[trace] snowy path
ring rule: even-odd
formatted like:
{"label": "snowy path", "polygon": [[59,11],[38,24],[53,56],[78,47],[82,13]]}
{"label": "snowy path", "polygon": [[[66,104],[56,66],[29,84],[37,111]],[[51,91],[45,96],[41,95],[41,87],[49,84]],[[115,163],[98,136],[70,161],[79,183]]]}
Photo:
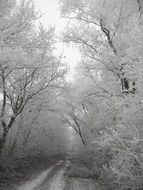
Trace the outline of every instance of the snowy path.
{"label": "snowy path", "polygon": [[[94,183],[90,180],[85,179],[69,178],[68,179],[64,177],[65,168],[65,164],[63,161],[59,161],[56,165],[41,173],[37,178],[30,181],[22,185],[15,190],[95,190],[95,189]],[[97,187],[96,189],[97,190]]]}
{"label": "snowy path", "polygon": [[63,190],[64,188],[64,184],[65,186],[63,176],[64,171],[63,167],[53,178],[51,182],[50,189],[51,190]]}
{"label": "snowy path", "polygon": [[95,187],[95,183],[92,182],[94,181],[87,179],[81,179],[71,178],[70,181],[70,186],[69,190],[96,190],[100,189]]}
{"label": "snowy path", "polygon": [[36,178],[30,181],[29,181],[22,185],[17,188],[17,190],[32,190],[39,189],[39,188],[44,181],[46,180],[47,176],[49,176],[52,172],[53,170],[54,172],[55,168],[59,167],[62,163],[62,161],[60,161],[54,166],[53,166],[39,174]]}
{"label": "snowy path", "polygon": [[51,171],[53,167],[51,167],[51,168],[43,172],[35,179],[33,179],[33,180],[26,183],[19,187],[17,190],[32,190],[38,187],[45,179],[48,174],[49,172],[50,174],[50,170]]}

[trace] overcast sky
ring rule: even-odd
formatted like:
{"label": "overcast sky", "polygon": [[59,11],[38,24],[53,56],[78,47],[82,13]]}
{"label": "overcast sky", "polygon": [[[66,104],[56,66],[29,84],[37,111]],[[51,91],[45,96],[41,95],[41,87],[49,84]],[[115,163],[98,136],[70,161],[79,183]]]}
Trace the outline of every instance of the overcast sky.
{"label": "overcast sky", "polygon": [[[41,19],[41,22],[47,27],[50,25],[55,26],[56,31],[57,35],[60,35],[60,31],[61,33],[64,29],[67,23],[67,20],[60,17],[60,13],[58,1],[56,0],[35,0],[36,7],[39,8],[44,15],[43,16]],[[78,60],[80,60],[80,56],[76,48],[70,48],[66,46],[59,44],[57,46],[60,52],[64,51],[65,59],[65,60],[70,66],[71,67],[69,76],[68,77],[69,80],[73,80],[74,68]]]}

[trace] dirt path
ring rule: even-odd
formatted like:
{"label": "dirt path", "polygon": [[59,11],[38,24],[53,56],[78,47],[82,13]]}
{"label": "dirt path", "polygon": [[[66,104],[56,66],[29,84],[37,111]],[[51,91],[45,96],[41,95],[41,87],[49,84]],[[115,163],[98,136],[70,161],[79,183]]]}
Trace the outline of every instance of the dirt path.
{"label": "dirt path", "polygon": [[64,162],[62,161],[58,163],[51,171],[47,176],[43,182],[43,183],[40,184],[38,188],[34,189],[35,190],[63,190],[64,188],[65,182],[64,184],[64,179],[63,175],[65,170]]}
{"label": "dirt path", "polygon": [[50,186],[50,188],[48,189],[53,190],[63,190],[65,185],[64,178],[63,177],[64,171],[63,167],[62,169],[60,169],[56,175],[55,175],[51,181]]}
{"label": "dirt path", "polygon": [[30,181],[29,181],[15,189],[18,190],[62,190],[64,185],[63,175],[64,171],[64,165],[63,161],[59,161],[56,165],[51,167],[47,170],[46,170],[41,173],[34,179]]}
{"label": "dirt path", "polygon": [[[95,187],[94,182],[91,180],[87,179],[73,178],[69,178],[64,176],[65,168],[65,162],[63,161],[59,161],[56,165],[51,167],[47,170],[44,171],[37,176],[36,179],[34,179],[24,184],[17,188],[15,189],[18,190],[95,190]],[[96,188],[96,190],[98,190],[98,188]]]}
{"label": "dirt path", "polygon": [[34,180],[28,182],[24,184],[17,188],[19,189],[16,190],[32,190],[39,186],[45,179],[46,177],[50,172],[53,168],[52,166],[51,168],[45,171],[40,174],[39,175],[36,179],[32,179]]}

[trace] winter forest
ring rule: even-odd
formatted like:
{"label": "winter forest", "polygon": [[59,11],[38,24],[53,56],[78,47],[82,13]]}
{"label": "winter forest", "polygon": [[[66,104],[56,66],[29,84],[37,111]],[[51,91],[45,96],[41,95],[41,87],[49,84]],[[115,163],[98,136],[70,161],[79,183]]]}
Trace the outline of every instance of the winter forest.
{"label": "winter forest", "polygon": [[[53,26],[45,27],[40,21],[43,13],[36,8],[34,0],[0,0],[0,190],[143,190],[143,0],[57,0],[61,18],[67,19],[66,27],[58,35]],[[71,71],[70,65],[64,60],[64,55],[58,43],[75,48],[79,53],[81,58],[77,62],[71,79],[67,78]]]}

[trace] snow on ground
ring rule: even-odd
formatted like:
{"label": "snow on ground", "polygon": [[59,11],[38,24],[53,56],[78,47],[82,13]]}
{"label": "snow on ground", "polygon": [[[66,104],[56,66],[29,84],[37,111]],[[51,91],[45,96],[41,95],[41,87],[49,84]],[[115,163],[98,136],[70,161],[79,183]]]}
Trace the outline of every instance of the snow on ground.
{"label": "snow on ground", "polygon": [[40,185],[44,180],[48,174],[49,172],[50,174],[50,171],[54,168],[52,167],[47,170],[43,172],[35,179],[33,179],[33,180],[26,183],[19,187],[17,190],[32,190]]}
{"label": "snow on ground", "polygon": [[32,190],[36,189],[47,190],[45,189],[54,190],[96,190],[94,189],[98,190],[100,188],[95,187],[95,185],[94,181],[90,179],[72,178],[66,178],[64,177],[65,167],[58,168],[62,165],[63,161],[59,161],[56,165],[41,173],[37,178],[30,181],[20,186],[17,190]]}
{"label": "snow on ground", "polygon": [[51,180],[50,190],[63,190],[64,188],[64,184],[65,186],[64,182],[63,173],[64,173],[64,169],[63,168],[59,170],[57,174],[53,177],[52,182]]}
{"label": "snow on ground", "polygon": [[70,181],[70,190],[95,190],[95,182],[94,184],[93,180],[87,179],[73,178],[71,178]]}

